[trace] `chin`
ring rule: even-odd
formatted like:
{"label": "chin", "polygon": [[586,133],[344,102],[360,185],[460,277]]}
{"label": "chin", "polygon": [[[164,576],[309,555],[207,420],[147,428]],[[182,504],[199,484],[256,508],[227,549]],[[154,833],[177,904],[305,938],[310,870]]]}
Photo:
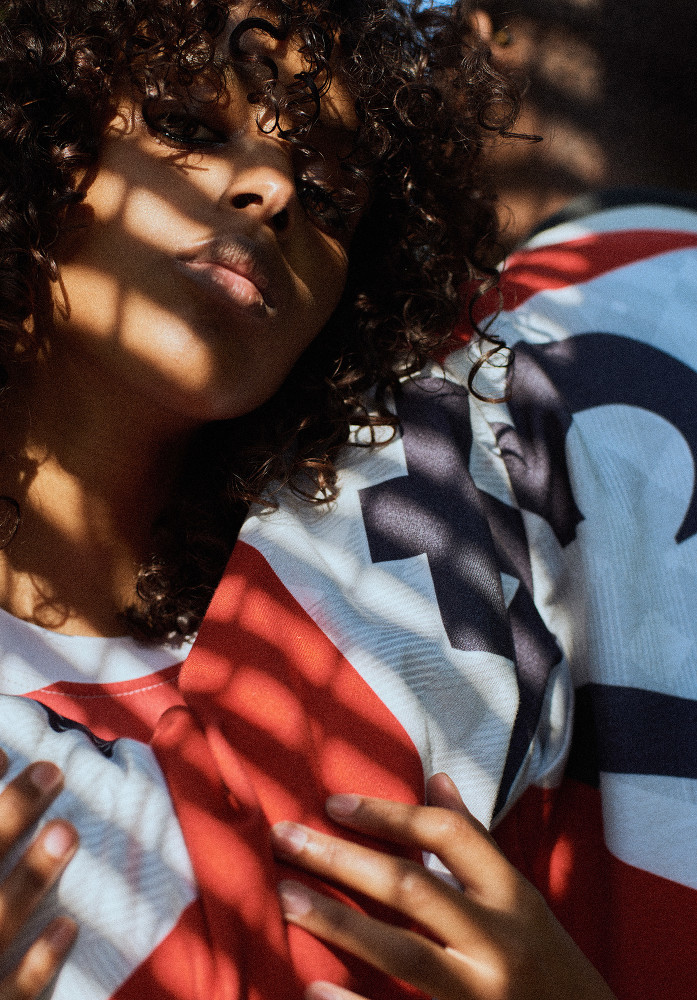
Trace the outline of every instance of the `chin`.
{"label": "chin", "polygon": [[276,389],[276,386],[253,391],[254,387],[247,384],[234,391],[228,387],[218,392],[214,391],[193,393],[187,392],[180,394],[178,405],[174,401],[174,391],[164,403],[166,407],[178,413],[184,424],[188,423],[192,426],[200,426],[212,422],[237,419],[251,412],[268,400]]}

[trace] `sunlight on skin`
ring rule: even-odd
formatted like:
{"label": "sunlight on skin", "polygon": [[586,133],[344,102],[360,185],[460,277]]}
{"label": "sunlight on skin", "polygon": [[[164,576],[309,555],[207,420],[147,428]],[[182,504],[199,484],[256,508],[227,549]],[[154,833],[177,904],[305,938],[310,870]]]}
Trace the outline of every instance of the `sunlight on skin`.
{"label": "sunlight on skin", "polygon": [[[277,135],[261,133],[257,124],[260,109],[247,102],[248,85],[231,71],[227,76],[227,91],[219,102],[203,105],[201,120],[225,140],[205,147],[174,145],[146,124],[140,110],[125,101],[108,127],[97,171],[86,180],[84,203],[75,210],[78,239],[68,240],[59,256],[64,302],[57,312],[82,340],[84,331],[109,336],[144,365],[123,372],[145,388],[154,377],[166,406],[173,404],[172,392],[183,392],[184,408],[194,407],[197,394],[208,401],[198,420],[235,416],[255,407],[276,389],[291,366],[328,319],[344,286],[349,238],[319,229],[306,218],[296,198],[292,147]],[[214,238],[255,240],[263,251],[264,269],[272,276],[270,322],[261,327],[242,313],[222,316],[208,303],[202,303],[200,291],[176,267],[179,261]],[[242,51],[269,54],[278,62],[280,81],[293,82],[296,73],[308,67],[292,41],[278,42],[259,30],[243,35]],[[327,132],[348,135],[357,123],[351,99],[335,81],[323,100],[319,149]],[[271,249],[265,213],[287,208],[292,214],[289,232],[275,235]],[[248,8],[237,5],[218,49],[224,59],[230,34]],[[247,210],[235,210],[235,193],[253,192],[256,201]],[[114,280],[122,293],[114,296]]]}
{"label": "sunlight on skin", "polygon": [[560,92],[579,101],[590,105],[599,103],[603,85],[603,67],[598,53],[589,45],[579,39],[569,36],[569,32],[549,31],[542,44],[538,44],[534,64],[540,77]]}
{"label": "sunlight on skin", "polygon": [[569,7],[579,9],[587,10],[589,11],[596,10],[602,7],[604,0],[560,0]]}
{"label": "sunlight on skin", "polygon": [[[159,304],[147,293],[136,288],[125,290],[102,271],[77,263],[72,269],[71,280],[87,288],[99,286],[99,299],[94,300],[95,309],[90,314],[90,334],[105,340],[119,340],[121,328],[141,333],[129,346],[129,352],[134,359],[141,359],[146,365],[150,360],[147,344],[147,335],[152,323],[167,329],[167,351],[162,353],[157,375],[163,384],[163,391],[170,385],[181,391],[190,390],[193,399],[215,381],[219,365],[205,344],[192,343],[189,331],[180,314]],[[183,384],[182,373],[188,373],[187,385]]]}
{"label": "sunlight on skin", "polygon": [[[449,778],[443,773],[433,776],[427,784],[428,801],[439,809],[342,794],[326,800],[327,813],[341,825],[387,841],[435,853],[464,888],[456,890],[417,864],[294,823],[280,822],[272,830],[275,854],[302,870],[378,901],[418,924],[419,930],[404,929],[390,922],[382,923],[298,882],[285,881],[278,886],[286,919],[441,1000],[470,997],[506,1000],[512,996],[577,1000],[615,1000],[607,986],[554,919],[538,895],[500,853],[489,833],[470,815]],[[305,992],[306,1000],[336,1000],[354,995],[317,981]]]}
{"label": "sunlight on skin", "polygon": [[601,184],[605,176],[607,167],[605,154],[601,146],[589,132],[577,127],[570,126],[567,121],[548,119],[546,130],[548,137],[546,148],[549,161],[574,172],[579,181],[590,186]]}
{"label": "sunlight on skin", "polygon": [[[95,334],[105,339],[114,336],[114,317],[118,316],[121,310],[123,295],[123,291],[116,279],[109,276],[88,266],[77,264],[74,269],[75,280],[87,284],[96,279],[101,282],[99,309],[95,311],[95,319],[94,330]],[[72,307],[61,284],[56,289],[54,296],[54,306],[61,320],[66,322],[70,320]]]}
{"label": "sunlight on skin", "polygon": [[[93,354],[82,331],[101,336],[110,328],[128,355],[144,362],[137,370],[124,358],[123,374],[141,390],[155,382],[161,384],[158,394],[165,406],[177,405],[170,392],[182,392],[182,409],[195,409],[198,392],[205,407],[198,420],[235,416],[262,402],[280,383],[294,361],[328,319],[342,290],[347,264],[346,246],[301,218],[295,196],[289,148],[281,139],[259,133],[253,111],[247,104],[242,119],[238,109],[226,115],[228,140],[223,147],[177,156],[132,114],[128,128],[105,141],[100,169],[87,191],[78,216],[87,220],[83,243],[69,248],[59,266],[69,313],[66,335],[76,333],[85,359]],[[272,281],[273,304],[262,327],[250,315],[230,313],[202,300],[201,291],[177,270],[177,260],[218,237],[258,241]],[[235,193],[258,190],[270,211],[288,204],[295,217],[290,231],[273,242],[259,228],[266,208],[232,211],[227,202]],[[114,281],[122,290],[117,304],[113,300]],[[110,308],[104,306],[103,282]],[[273,363],[268,351],[273,343]]]}
{"label": "sunlight on skin", "polygon": [[[186,105],[175,92],[164,114],[193,122],[216,141],[201,144],[167,132],[156,117],[146,122],[140,108],[125,100],[108,128],[98,163],[81,178],[82,201],[70,209],[56,252],[59,276],[52,286],[53,316],[36,318],[37,335],[45,345],[35,365],[25,365],[15,383],[4,414],[8,454],[19,454],[31,474],[18,484],[16,468],[6,468],[3,489],[22,504],[22,543],[0,555],[0,603],[14,614],[72,634],[111,635],[123,632],[117,611],[133,601],[133,575],[148,549],[151,523],[163,505],[191,434],[207,421],[236,418],[268,400],[327,321],[342,295],[347,272],[350,231],[304,208],[297,193],[298,163],[292,144],[258,129],[258,109],[247,101],[248,85],[230,72],[227,98],[214,105]],[[321,123],[317,125],[318,170],[330,190],[337,182],[340,156],[356,123],[348,97],[337,82],[323,100]],[[304,64],[292,43],[275,43],[262,33],[242,46],[260,45],[280,62],[281,78],[290,79]]]}

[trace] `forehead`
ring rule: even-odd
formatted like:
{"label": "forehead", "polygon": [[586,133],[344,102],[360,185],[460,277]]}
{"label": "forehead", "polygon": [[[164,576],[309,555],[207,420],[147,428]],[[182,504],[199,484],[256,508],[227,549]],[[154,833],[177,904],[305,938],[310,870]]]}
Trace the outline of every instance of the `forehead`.
{"label": "forehead", "polygon": [[230,5],[228,19],[217,41],[216,60],[228,73],[261,87],[272,85],[278,95],[293,95],[292,104],[301,104],[303,94],[309,100],[318,99],[321,122],[351,130],[355,129],[358,123],[354,103],[342,78],[342,59],[334,37],[319,24],[314,24],[311,36],[314,44],[310,46],[291,21],[283,19],[278,10],[270,3],[251,3],[247,1]]}

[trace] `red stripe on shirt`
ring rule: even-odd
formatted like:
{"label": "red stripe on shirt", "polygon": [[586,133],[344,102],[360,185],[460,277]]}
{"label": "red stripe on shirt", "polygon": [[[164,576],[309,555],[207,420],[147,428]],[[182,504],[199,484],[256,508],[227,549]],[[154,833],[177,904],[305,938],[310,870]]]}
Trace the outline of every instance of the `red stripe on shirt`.
{"label": "red stripe on shirt", "polygon": [[[424,801],[424,778],[419,754],[400,723],[282,584],[261,553],[239,541],[180,677],[180,689],[188,707],[188,718],[173,709],[182,732],[153,742],[169,784],[204,902],[225,900],[227,918],[218,913],[209,928],[223,920],[229,931],[218,943],[239,975],[239,996],[261,1000],[300,999],[304,985],[319,978],[339,983],[362,994],[394,1000],[422,995],[345,955],[338,954],[297,927],[285,928],[276,897],[277,881],[296,872],[272,860],[268,827],[279,819],[299,820],[325,832],[347,834],[329,821],[323,809],[327,795],[337,792],[354,792],[415,803]],[[197,778],[197,762],[207,755],[215,764],[225,795],[215,791],[213,771]],[[378,906],[368,905],[372,914],[387,916]]]}
{"label": "red stripe on shirt", "polygon": [[[519,251],[511,256],[503,272],[497,289],[491,291],[476,302],[474,309],[475,322],[480,323],[498,310],[511,311],[519,307],[537,293],[581,284],[617,269],[658,255],[697,247],[697,234],[679,231],[641,230],[596,233],[566,242]],[[470,340],[473,332],[469,317],[463,314],[455,327],[449,350],[454,350],[462,343]]]}
{"label": "red stripe on shirt", "polygon": [[29,698],[40,702],[59,714],[87,726],[100,739],[111,740],[122,737],[148,743],[158,720],[167,709],[182,702],[177,686],[181,663],[134,680],[101,684],[65,682],[59,682],[25,694]]}

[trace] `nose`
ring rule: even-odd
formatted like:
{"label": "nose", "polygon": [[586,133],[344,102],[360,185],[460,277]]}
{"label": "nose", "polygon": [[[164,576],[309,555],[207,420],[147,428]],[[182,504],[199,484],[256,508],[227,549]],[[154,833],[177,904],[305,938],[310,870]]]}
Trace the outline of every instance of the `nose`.
{"label": "nose", "polygon": [[277,234],[283,234],[291,228],[299,208],[290,144],[278,137],[263,133],[255,124],[253,130],[239,137],[231,151],[232,165],[232,178],[224,197],[227,206],[262,225],[267,225]]}

